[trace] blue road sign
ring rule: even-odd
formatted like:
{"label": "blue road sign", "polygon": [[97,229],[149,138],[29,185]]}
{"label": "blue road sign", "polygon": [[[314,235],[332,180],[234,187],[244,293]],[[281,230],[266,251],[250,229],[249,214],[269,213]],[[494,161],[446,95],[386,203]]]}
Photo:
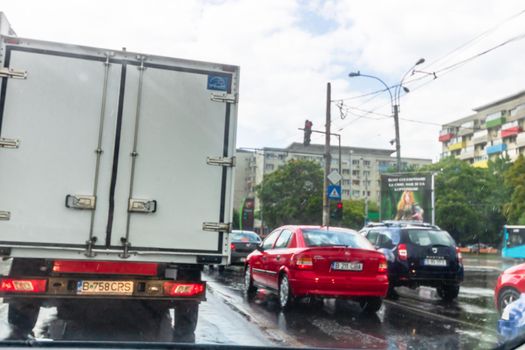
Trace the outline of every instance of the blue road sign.
{"label": "blue road sign", "polygon": [[329,185],[327,190],[328,198],[328,199],[335,200],[340,200],[341,198],[341,186],[339,185]]}

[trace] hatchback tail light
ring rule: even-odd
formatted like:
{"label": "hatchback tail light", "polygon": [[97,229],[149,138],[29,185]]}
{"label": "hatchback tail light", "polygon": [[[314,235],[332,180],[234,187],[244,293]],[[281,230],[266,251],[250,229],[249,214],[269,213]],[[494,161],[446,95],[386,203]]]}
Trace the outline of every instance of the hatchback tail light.
{"label": "hatchback tail light", "polygon": [[399,244],[398,247],[398,255],[400,260],[406,261],[408,256],[407,249],[407,248],[405,244]]}
{"label": "hatchback tail light", "polygon": [[204,293],[205,289],[205,285],[202,283],[191,283],[169,282],[164,282],[164,294],[167,296],[176,296],[187,297],[196,296]]}
{"label": "hatchback tail light", "polygon": [[457,246],[456,248],[456,253],[457,259],[459,264],[462,264],[462,254],[459,248]]}
{"label": "hatchback tail light", "polygon": [[297,256],[295,260],[295,264],[298,269],[312,269],[313,267],[313,260],[311,256]]}
{"label": "hatchback tail light", "polygon": [[0,280],[0,292],[30,293],[45,293],[46,289],[47,281],[43,279],[18,279],[6,278]]}

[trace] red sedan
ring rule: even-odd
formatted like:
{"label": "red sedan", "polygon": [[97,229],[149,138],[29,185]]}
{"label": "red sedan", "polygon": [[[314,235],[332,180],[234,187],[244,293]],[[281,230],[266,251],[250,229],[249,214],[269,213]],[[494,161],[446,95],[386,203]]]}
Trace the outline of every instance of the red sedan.
{"label": "red sedan", "polygon": [[248,256],[245,267],[245,288],[248,296],[254,296],[258,286],[278,292],[280,307],[286,309],[293,303],[294,299],[302,297],[318,297],[354,299],[360,303],[364,311],[375,312],[380,308],[388,289],[387,263],[383,254],[376,251],[370,242],[353,230],[332,227],[306,226],[285,226],[277,229],[268,235],[259,248]]}
{"label": "red sedan", "polygon": [[495,300],[497,309],[501,313],[506,306],[519,298],[521,293],[525,293],[525,264],[519,264],[504,271],[498,278],[495,290]]}

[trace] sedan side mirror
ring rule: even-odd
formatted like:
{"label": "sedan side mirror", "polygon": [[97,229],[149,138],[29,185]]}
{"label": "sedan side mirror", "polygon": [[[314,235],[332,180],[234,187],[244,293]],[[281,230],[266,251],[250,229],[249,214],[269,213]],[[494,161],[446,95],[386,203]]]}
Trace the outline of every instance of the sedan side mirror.
{"label": "sedan side mirror", "polygon": [[257,250],[261,252],[264,251],[263,243],[262,242],[256,247],[256,251]]}

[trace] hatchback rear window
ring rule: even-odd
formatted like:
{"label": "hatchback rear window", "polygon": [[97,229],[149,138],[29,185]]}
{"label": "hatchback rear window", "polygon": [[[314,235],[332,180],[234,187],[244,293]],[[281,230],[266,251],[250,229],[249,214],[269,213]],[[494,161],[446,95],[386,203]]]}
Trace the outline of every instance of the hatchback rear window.
{"label": "hatchback rear window", "polygon": [[417,245],[422,246],[431,246],[436,245],[447,246],[451,247],[455,245],[454,241],[447,232],[443,231],[433,230],[408,230],[408,237],[410,242]]}
{"label": "hatchback rear window", "polygon": [[346,231],[334,231],[318,229],[307,229],[302,231],[306,247],[319,247],[342,246],[353,248],[358,248],[363,249],[374,250],[374,248],[368,240],[357,233]]}
{"label": "hatchback rear window", "polygon": [[235,232],[231,234],[231,241],[234,242],[251,242],[255,243],[261,241],[258,235],[254,233],[246,232]]}

